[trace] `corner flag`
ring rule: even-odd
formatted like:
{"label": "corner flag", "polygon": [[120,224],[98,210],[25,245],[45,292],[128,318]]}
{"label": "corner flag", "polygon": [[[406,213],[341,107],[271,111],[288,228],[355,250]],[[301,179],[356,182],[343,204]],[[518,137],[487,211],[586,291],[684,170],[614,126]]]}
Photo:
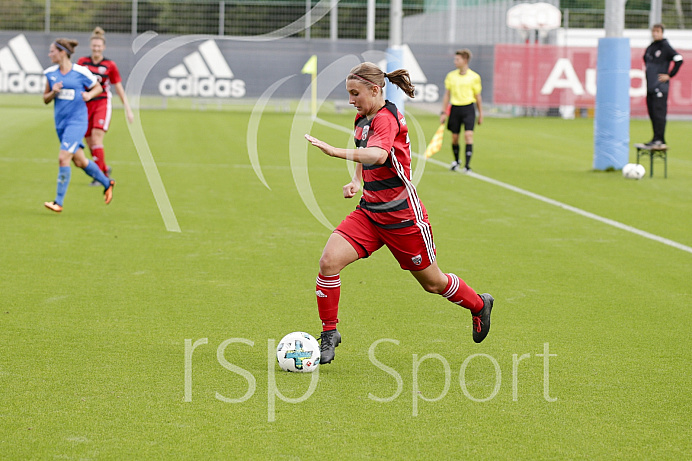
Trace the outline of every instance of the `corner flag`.
{"label": "corner flag", "polygon": [[317,73],[317,57],[316,55],[312,55],[308,61],[305,64],[302,69],[301,73],[306,74],[313,74],[313,75]]}
{"label": "corner flag", "polygon": [[313,119],[316,118],[317,112],[317,87],[316,83],[317,71],[317,55],[312,55],[302,68],[301,73],[311,75],[311,112]]}
{"label": "corner flag", "polygon": [[443,140],[445,128],[445,124],[443,122],[438,128],[427,147],[425,153],[425,157],[428,158],[432,157],[435,153],[439,152],[441,148]]}

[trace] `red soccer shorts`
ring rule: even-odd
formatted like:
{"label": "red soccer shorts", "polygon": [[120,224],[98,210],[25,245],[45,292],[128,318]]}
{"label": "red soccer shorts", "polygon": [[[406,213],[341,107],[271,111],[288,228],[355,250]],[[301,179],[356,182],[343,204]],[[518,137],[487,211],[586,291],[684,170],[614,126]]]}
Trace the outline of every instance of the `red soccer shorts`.
{"label": "red soccer shorts", "polygon": [[112,109],[110,98],[104,98],[102,99],[94,100],[87,103],[88,115],[88,126],[85,137],[91,136],[92,128],[100,129],[107,133],[111,121]]}
{"label": "red soccer shorts", "polygon": [[406,227],[395,229],[382,228],[374,224],[361,209],[357,208],[341,222],[339,226],[333,231],[344,237],[358,253],[359,258],[366,258],[384,245],[386,245],[404,270],[415,271],[426,269],[435,261],[436,253],[431,228],[426,215],[424,222]]}

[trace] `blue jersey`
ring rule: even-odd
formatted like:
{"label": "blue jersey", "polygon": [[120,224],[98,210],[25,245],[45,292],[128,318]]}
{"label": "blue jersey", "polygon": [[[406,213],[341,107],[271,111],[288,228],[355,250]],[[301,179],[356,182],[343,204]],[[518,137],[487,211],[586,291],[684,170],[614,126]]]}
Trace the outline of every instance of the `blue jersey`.
{"label": "blue jersey", "polygon": [[73,64],[71,69],[67,74],[63,75],[60,70],[59,65],[55,65],[43,70],[51,89],[58,82],[63,82],[63,87],[54,99],[54,114],[56,129],[57,129],[73,121],[82,121],[86,124],[88,119],[86,102],[82,99],[82,92],[92,88],[97,82],[96,77],[85,67]]}

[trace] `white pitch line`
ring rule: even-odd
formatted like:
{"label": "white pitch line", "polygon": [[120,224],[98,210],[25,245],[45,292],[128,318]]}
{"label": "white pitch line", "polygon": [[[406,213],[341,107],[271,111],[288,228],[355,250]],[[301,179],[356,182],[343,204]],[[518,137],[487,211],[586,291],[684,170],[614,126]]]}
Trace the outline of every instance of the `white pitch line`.
{"label": "white pitch line", "polygon": [[[687,246],[677,242],[633,227],[595,214],[575,207],[540,195],[500,181],[472,172],[465,174],[468,176],[506,189],[563,209],[585,217],[611,226],[675,248],[692,254],[692,247]],[[315,122],[350,133],[353,132],[345,128],[323,120],[319,118],[315,118]],[[447,164],[438,160],[429,157],[426,161],[443,167],[448,168]],[[423,159],[425,159],[423,155],[416,153],[412,153],[413,156]]]}
{"label": "white pitch line", "polygon": [[335,124],[331,122],[322,119],[316,116],[313,120],[317,123],[321,124],[328,127],[332,128],[336,130],[344,132],[349,134],[354,133],[354,129],[349,129],[341,125]]}
{"label": "white pitch line", "polygon": [[[687,246],[677,242],[633,227],[595,214],[575,207],[540,195],[503,182],[476,173],[470,172],[465,175],[506,189],[529,197],[583,216],[640,236],[672,247],[692,254],[692,247]],[[447,164],[431,158],[426,161],[448,168]],[[413,154],[418,157],[423,157],[419,154]]]}

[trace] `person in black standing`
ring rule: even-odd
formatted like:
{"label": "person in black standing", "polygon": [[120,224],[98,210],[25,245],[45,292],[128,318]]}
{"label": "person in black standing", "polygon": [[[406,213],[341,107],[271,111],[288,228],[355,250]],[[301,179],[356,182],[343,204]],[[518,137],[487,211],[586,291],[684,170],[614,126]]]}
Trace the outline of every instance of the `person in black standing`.
{"label": "person in black standing", "polygon": [[[678,73],[683,61],[682,56],[675,51],[663,36],[664,28],[663,24],[654,24],[652,28],[652,37],[653,41],[646,50],[643,59],[645,64],[647,84],[647,108],[653,130],[653,138],[646,146],[659,146],[665,144],[665,133],[667,110],[667,102],[670,79]],[[670,62],[674,63],[672,70],[670,68]]]}

